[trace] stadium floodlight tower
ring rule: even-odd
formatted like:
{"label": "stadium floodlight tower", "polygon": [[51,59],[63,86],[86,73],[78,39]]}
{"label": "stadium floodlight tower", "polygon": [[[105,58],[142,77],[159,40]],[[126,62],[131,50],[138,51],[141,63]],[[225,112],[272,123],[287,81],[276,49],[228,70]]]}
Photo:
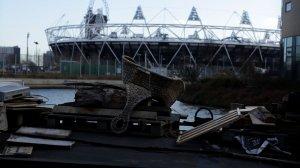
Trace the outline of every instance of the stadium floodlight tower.
{"label": "stadium floodlight tower", "polygon": [[[182,40],[182,42],[181,44],[174,55],[173,56],[171,60],[167,65],[167,68],[171,65],[173,61],[180,51],[184,48],[187,50],[189,58],[190,65],[194,64],[194,67],[198,66],[197,65],[197,63],[193,54],[188,45],[187,41],[192,40],[200,40],[199,32],[203,32],[204,38],[205,39],[207,39],[207,35],[205,27],[203,25],[201,20],[195,7],[193,6],[186,22],[183,29],[183,38],[188,40]],[[200,26],[193,29],[188,29],[194,31],[188,33],[194,33],[186,38],[186,28],[189,22],[191,22],[195,23],[196,26]]]}
{"label": "stadium floodlight tower", "polygon": [[[134,16],[132,20],[132,22],[133,24],[136,20],[137,22],[139,21],[143,21],[144,25],[145,24],[148,34],[150,35],[150,31],[147,25],[147,22],[145,17],[143,13],[143,11],[141,6],[140,4],[137,8],[137,9]],[[134,36],[140,38],[144,38],[145,34],[144,36],[144,30],[143,28],[143,33],[141,34],[134,34]]]}
{"label": "stadium floodlight tower", "polygon": [[[133,38],[138,39],[139,39],[140,44],[133,57],[134,60],[138,55],[138,57],[139,61],[141,56],[139,53],[143,46],[146,50],[146,52],[144,52],[144,66],[147,67],[148,67],[154,71],[160,72],[161,70],[161,66],[158,62],[154,55],[150,49],[147,43],[144,42],[144,39],[149,38],[150,38],[151,34],[145,17],[142,10],[141,6],[139,5],[137,8],[137,9],[133,18],[132,23],[134,23],[134,21],[143,21],[145,27],[142,27],[140,28],[143,29],[138,31],[136,30],[139,28],[137,27],[136,26],[135,31],[133,34]],[[148,36],[145,36],[144,29],[145,28],[147,29]],[[151,57],[149,59],[148,55],[149,53]],[[139,64],[141,64],[140,60],[139,62],[138,60]],[[140,32],[141,31],[142,31],[142,33]],[[135,32],[139,32],[137,33]],[[154,65],[153,63],[154,61]]]}
{"label": "stadium floodlight tower", "polygon": [[[252,29],[251,33],[242,31],[242,33],[248,33],[248,37],[251,39],[243,39],[242,38],[243,42],[248,43],[246,42],[251,41],[255,42],[256,45],[251,53],[248,57],[243,63],[241,67],[239,68],[239,72],[242,71],[246,64],[248,64],[250,59],[252,58],[255,52],[259,52],[258,53],[261,63],[264,63],[264,60],[263,55],[261,49],[260,43],[258,39],[251,21],[249,16],[248,12],[244,10],[242,14],[241,19],[240,26],[250,26],[251,30]],[[264,31],[264,36],[262,40],[262,41],[266,41],[270,39],[270,35],[268,31],[266,31],[265,33]]]}

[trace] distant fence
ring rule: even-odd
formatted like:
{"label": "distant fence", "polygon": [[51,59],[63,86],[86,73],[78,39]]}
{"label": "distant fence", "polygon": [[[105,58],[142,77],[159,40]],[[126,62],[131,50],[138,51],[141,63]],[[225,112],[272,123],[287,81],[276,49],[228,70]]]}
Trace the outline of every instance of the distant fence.
{"label": "distant fence", "polygon": [[70,75],[89,76],[121,76],[122,72],[121,68],[121,64],[117,63],[114,61],[108,61],[108,60],[103,63],[98,64],[92,63],[89,64],[85,63],[82,64],[78,62],[74,61],[61,61],[60,66],[60,72],[65,75]]}

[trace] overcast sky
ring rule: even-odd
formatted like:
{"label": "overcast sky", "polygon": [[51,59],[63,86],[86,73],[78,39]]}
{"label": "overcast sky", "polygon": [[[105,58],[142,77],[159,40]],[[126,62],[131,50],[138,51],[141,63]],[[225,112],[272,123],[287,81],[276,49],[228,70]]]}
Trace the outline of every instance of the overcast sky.
{"label": "overcast sky", "polygon": [[[225,25],[234,11],[240,13],[244,10],[248,11],[254,27],[275,29],[277,26],[278,16],[280,16],[281,0],[107,0],[109,5],[110,22],[117,23],[131,22],[137,6],[141,5],[145,16],[147,20],[151,20],[156,14],[164,8],[167,8],[180,22],[185,23],[190,11],[193,6],[195,6],[204,24],[217,25]],[[21,49],[22,54],[26,53],[26,34],[30,31],[30,54],[33,54],[35,47],[33,42],[38,40],[39,44],[40,52],[44,52],[49,49],[44,31],[48,27],[67,23],[72,24],[80,24],[89,4],[89,0],[0,0],[0,46],[14,46],[18,45]],[[151,22],[156,22],[175,23],[168,14],[161,16],[156,18]],[[229,25],[238,26],[240,20],[236,17],[229,22]],[[96,0],[95,5],[95,10],[103,5],[101,0]],[[59,19],[64,15],[66,16],[62,19]]]}

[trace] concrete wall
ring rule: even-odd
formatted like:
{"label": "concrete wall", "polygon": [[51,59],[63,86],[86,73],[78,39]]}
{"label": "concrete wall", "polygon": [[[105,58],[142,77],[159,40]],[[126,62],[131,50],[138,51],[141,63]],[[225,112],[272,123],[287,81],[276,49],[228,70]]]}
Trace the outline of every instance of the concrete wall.
{"label": "concrete wall", "polygon": [[[300,0],[282,0],[282,36],[283,38],[287,37],[296,36],[300,36]],[[286,3],[287,3],[290,2],[292,3],[292,10],[288,12],[285,11]]]}
{"label": "concrete wall", "polygon": [[22,83],[24,82],[24,84],[31,87],[32,88],[63,88],[67,87],[64,84],[64,83],[69,82],[92,82],[90,83],[98,82],[102,83],[118,85],[122,85],[123,84],[121,80],[92,80],[70,79],[40,79],[22,78],[2,78],[1,80],[0,78],[0,82],[3,81],[8,81]]}

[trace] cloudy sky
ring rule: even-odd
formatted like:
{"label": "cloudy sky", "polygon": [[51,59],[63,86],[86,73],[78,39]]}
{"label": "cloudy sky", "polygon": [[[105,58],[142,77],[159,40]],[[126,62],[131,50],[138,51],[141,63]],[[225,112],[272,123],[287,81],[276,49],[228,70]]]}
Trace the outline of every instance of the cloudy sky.
{"label": "cloudy sky", "polygon": [[[233,12],[242,13],[243,10],[248,11],[254,27],[276,29],[279,15],[280,17],[281,0],[107,0],[109,6],[110,22],[117,23],[131,22],[137,6],[141,4],[145,17],[149,21],[164,8],[167,8],[181,23],[185,23],[190,11],[193,6],[195,6],[204,24],[215,25],[225,25]],[[44,30],[49,27],[64,24],[80,24],[89,4],[89,0],[0,0],[0,46],[20,46],[22,55],[26,53],[26,34],[30,31],[30,54],[33,54],[35,47],[33,42],[38,40],[40,52],[44,52],[49,49]],[[167,13],[163,13],[151,21],[153,22],[175,23],[175,20]],[[228,24],[234,26],[238,26],[239,22],[239,18],[235,15]],[[102,0],[96,0],[94,9],[103,7]]]}

